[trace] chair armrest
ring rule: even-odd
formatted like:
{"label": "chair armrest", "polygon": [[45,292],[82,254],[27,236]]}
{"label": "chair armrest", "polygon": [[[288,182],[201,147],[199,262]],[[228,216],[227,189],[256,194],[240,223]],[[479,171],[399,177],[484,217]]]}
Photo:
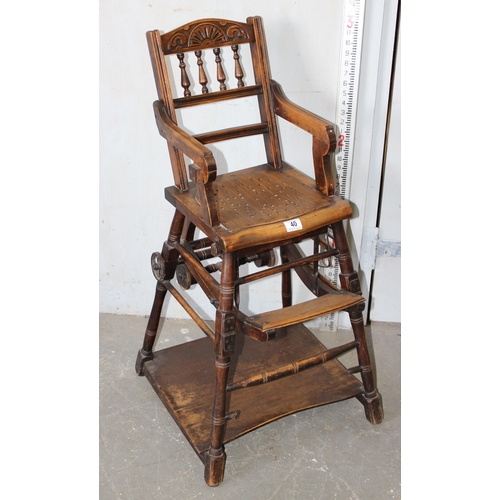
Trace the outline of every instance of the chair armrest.
{"label": "chair armrest", "polygon": [[313,161],[314,165],[317,190],[327,196],[335,195],[335,176],[333,171],[332,156],[336,148],[336,137],[334,125],[330,122],[295,104],[286,97],[280,85],[275,81],[271,79],[271,85],[273,100],[274,111],[277,115],[304,130],[313,136]]}
{"label": "chair armrest", "polygon": [[197,194],[201,207],[203,220],[211,226],[219,225],[219,213],[217,197],[212,185],[216,178],[217,172],[215,160],[211,151],[201,143],[178,126],[169,116],[163,104],[159,101],[155,101],[153,105],[157,124],[160,133],[167,141],[181,152],[193,160],[194,165],[190,165],[189,171],[191,179],[195,182]]}
{"label": "chair armrest", "polygon": [[304,130],[322,142],[328,145],[329,151],[334,151],[336,146],[336,138],[334,124],[299,106],[288,99],[284,93],[280,84],[271,79],[271,86],[274,103],[274,110],[277,115]]}
{"label": "chair armrest", "polygon": [[163,104],[159,101],[155,101],[153,105],[157,124],[160,135],[187,156],[192,159],[195,164],[201,168],[200,172],[201,176],[197,174],[196,182],[206,184],[215,180],[217,172],[215,160],[211,151],[205,146],[182,129],[169,117]]}

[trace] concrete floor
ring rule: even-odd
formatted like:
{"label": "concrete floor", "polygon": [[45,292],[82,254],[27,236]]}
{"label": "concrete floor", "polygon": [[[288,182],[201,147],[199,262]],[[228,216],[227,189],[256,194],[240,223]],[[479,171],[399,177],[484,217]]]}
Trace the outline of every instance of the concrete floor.
{"label": "concrete floor", "polygon": [[[373,426],[365,418],[362,405],[354,399],[312,409],[273,422],[226,445],[227,460],[224,481],[219,487],[211,488],[205,485],[203,465],[145,378],[135,375],[134,364],[147,322],[146,317],[100,314],[100,500],[207,499],[211,498],[248,500],[295,499],[383,500],[401,498],[400,439],[401,435],[400,366],[401,333],[399,324],[373,323],[367,330],[368,341],[374,353],[378,387],[383,399],[385,418],[381,424]],[[191,320],[162,320],[157,349],[203,337],[202,333]],[[342,330],[335,333],[314,332],[328,348],[352,338],[349,330]]]}

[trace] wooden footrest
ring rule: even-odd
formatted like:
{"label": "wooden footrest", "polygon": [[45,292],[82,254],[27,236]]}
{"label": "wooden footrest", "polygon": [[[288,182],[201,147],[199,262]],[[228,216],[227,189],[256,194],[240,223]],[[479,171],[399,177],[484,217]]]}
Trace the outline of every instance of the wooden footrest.
{"label": "wooden footrest", "polygon": [[[215,384],[215,358],[212,341],[208,337],[154,352],[154,359],[144,363],[144,373],[175,421],[202,460],[210,445],[210,440]],[[224,442],[229,442],[257,428],[287,415],[310,408],[358,396],[363,393],[363,385],[338,360],[334,359],[291,376],[253,387],[244,388],[230,393],[228,412],[239,412],[237,419],[228,420]],[[253,341],[243,334],[237,335],[235,354],[231,360],[229,382],[247,378],[253,374],[272,370],[306,356],[310,356],[326,348],[304,325],[295,325],[279,333],[272,346]]]}
{"label": "wooden footrest", "polygon": [[330,293],[311,300],[284,308],[255,315],[246,318],[243,324],[253,330],[266,332],[305,322],[330,313],[344,310],[364,301],[362,296],[348,292],[343,291],[336,293]]}

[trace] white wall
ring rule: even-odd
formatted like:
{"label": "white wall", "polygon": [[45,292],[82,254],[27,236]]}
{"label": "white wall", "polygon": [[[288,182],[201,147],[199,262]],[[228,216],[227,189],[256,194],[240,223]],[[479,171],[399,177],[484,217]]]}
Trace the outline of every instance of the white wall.
{"label": "white wall", "polygon": [[[101,0],[100,5],[100,312],[149,315],[155,284],[149,261],[152,252],[160,251],[174,211],[163,195],[164,187],[173,184],[166,143],[158,134],[152,111],[152,102],[157,98],[145,35],[146,31],[153,29],[167,31],[195,19],[217,17],[244,21],[248,16],[259,15],[263,17],[273,78],[281,83],[287,95],[298,104],[330,120],[334,121],[337,85],[340,38],[338,34],[342,11],[343,0],[272,0],[256,0],[252,2],[175,0]],[[281,132],[285,158],[296,166],[312,173],[310,136],[281,122]],[[249,311],[256,312],[268,309],[280,301],[277,276],[249,290],[243,297]],[[172,317],[186,317],[185,312],[171,299],[162,314]],[[202,303],[202,294],[196,287],[190,292],[195,302]],[[225,150],[216,157],[222,164],[227,160]],[[205,317],[213,311],[209,306],[199,311]]]}

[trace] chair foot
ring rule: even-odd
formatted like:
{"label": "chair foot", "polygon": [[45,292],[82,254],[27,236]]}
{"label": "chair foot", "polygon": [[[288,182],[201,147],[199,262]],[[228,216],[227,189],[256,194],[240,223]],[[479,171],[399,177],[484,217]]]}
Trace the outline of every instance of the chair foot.
{"label": "chair foot", "polygon": [[368,397],[364,394],[360,394],[357,398],[363,405],[365,409],[365,414],[368,421],[373,424],[377,424],[381,423],[384,417],[383,407],[381,395],[376,390],[374,397]]}
{"label": "chair foot", "polygon": [[223,480],[226,459],[226,455],[223,448],[216,450],[211,449],[206,453],[205,460],[205,480],[207,485],[213,487],[217,486],[221,484]]}
{"label": "chair foot", "polygon": [[153,353],[151,352],[147,353],[142,349],[140,349],[138,353],[135,366],[136,374],[140,376],[144,376],[143,369],[143,365],[145,362],[153,359]]}

